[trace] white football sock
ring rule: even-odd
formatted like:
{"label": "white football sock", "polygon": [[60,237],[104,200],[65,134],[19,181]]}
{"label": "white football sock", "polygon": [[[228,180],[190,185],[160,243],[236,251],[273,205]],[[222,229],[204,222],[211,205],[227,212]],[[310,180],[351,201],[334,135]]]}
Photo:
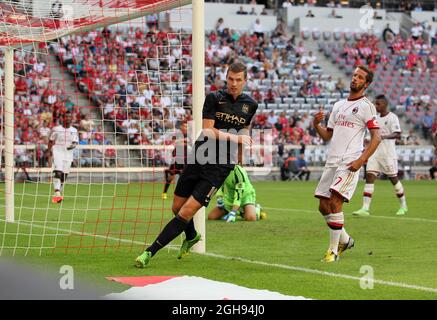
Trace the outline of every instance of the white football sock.
{"label": "white football sock", "polygon": [[58,178],[53,178],[53,187],[54,185],[55,194],[59,192],[60,192],[61,188],[61,180]]}
{"label": "white football sock", "polygon": [[340,238],[339,242],[344,244],[349,242],[350,237],[348,233],[346,231],[344,227],[343,227],[340,237]]}
{"label": "white football sock", "polygon": [[333,251],[337,256],[338,252],[338,247],[344,223],[344,216],[343,212],[338,212],[340,213],[333,213],[326,216],[325,217],[325,218],[330,229],[330,239],[329,250]]}
{"label": "white football sock", "polygon": [[369,210],[371,202],[372,198],[371,200],[374,190],[374,184],[368,184],[366,183],[364,187],[363,198],[363,209],[368,210]]}
{"label": "white football sock", "polygon": [[394,187],[396,194],[399,199],[401,207],[405,208],[407,207],[406,200],[402,183],[399,180],[395,186],[394,184]]}

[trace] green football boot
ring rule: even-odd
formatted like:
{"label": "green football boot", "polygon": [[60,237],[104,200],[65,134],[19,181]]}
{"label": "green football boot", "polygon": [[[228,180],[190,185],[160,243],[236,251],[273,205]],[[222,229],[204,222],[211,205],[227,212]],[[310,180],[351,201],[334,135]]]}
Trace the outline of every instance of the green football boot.
{"label": "green football boot", "polygon": [[194,238],[190,240],[184,239],[184,240],[179,251],[177,258],[180,259],[189,254],[190,249],[201,239],[201,234],[199,233],[198,232]]}
{"label": "green football boot", "polygon": [[152,255],[151,252],[148,251],[144,251],[142,254],[135,259],[135,266],[138,268],[144,268],[149,262]]}

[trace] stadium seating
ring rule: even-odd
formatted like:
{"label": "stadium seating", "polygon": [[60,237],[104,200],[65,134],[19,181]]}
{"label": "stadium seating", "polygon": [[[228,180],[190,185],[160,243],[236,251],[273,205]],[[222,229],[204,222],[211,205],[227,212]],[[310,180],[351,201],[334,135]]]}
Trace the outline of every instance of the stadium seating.
{"label": "stadium seating", "polygon": [[[170,73],[165,70],[189,64],[189,51],[173,59],[173,65],[162,67],[153,50],[154,38],[143,29],[127,30],[114,28],[95,31],[79,36],[71,36],[60,40],[59,45],[52,43],[50,48],[56,53],[62,65],[75,77],[78,87],[96,107],[96,114],[103,115],[102,119],[96,119],[113,125],[116,134],[130,144],[149,144],[154,132],[162,132],[165,126],[172,127],[175,123],[164,120],[164,114],[173,110],[170,106],[179,106],[188,111],[191,107],[189,76],[183,72]],[[328,90],[327,84],[331,77],[322,70],[300,62],[302,57],[307,54],[302,44],[290,44],[288,38],[269,35],[270,43],[263,47],[265,58],[261,59],[257,54],[262,41],[248,32],[235,30],[238,35],[235,39],[228,34],[217,34],[214,30],[206,33],[206,92],[216,90],[223,85],[222,66],[228,62],[234,51],[239,53],[246,64],[250,65],[248,86],[245,92],[259,101],[259,112],[267,115],[271,111],[278,115],[284,113],[290,120],[290,125],[293,129],[305,114],[312,114],[322,107],[329,112],[335,102],[347,95],[348,91]],[[386,93],[394,106],[408,117],[410,123],[417,127],[424,114],[423,105],[418,106],[416,101],[428,100],[427,108],[435,112],[437,108],[433,103],[437,86],[437,76],[436,64],[420,72],[406,68],[401,54],[392,51],[374,36],[348,31],[319,32],[305,30],[305,35],[325,40],[318,43],[319,50],[349,75],[360,57],[365,58],[378,68],[372,91]],[[178,48],[180,44],[189,44],[189,36],[173,37],[172,30],[159,31],[158,44],[165,44],[167,40]],[[285,133],[290,129],[284,126],[277,133],[275,143],[282,139],[288,144],[302,142],[303,133],[298,134],[299,140]],[[37,143],[40,138],[38,133],[29,133],[20,127],[17,134],[18,143],[30,142]],[[310,80],[321,92],[303,96],[300,91],[306,80]],[[402,154],[401,158],[406,162],[424,161],[425,155],[419,152]],[[308,130],[313,139],[308,139],[307,144],[322,144],[308,122],[302,132]],[[29,95],[29,91],[16,79],[21,96]],[[309,157],[321,163],[326,155],[317,153]],[[288,90],[287,95],[280,95],[280,85],[284,82]],[[118,54],[119,63],[113,63],[106,57]],[[190,116],[189,112],[178,115],[178,121]],[[79,122],[83,117],[75,108],[76,117]],[[424,57],[435,57],[435,49]],[[107,64],[105,68],[98,67],[104,59]],[[136,99],[137,95],[147,95],[147,99]],[[62,90],[55,93],[58,98],[64,95]],[[139,51],[139,44],[146,45],[146,49]],[[42,65],[39,72],[50,72]],[[275,48],[284,51],[280,54],[275,54]],[[270,88],[273,97],[266,99]],[[328,42],[331,37],[339,41]],[[116,92],[115,101],[110,101]],[[55,123],[49,121],[48,128]],[[405,41],[405,47],[412,44]],[[165,55],[165,51],[158,54]]]}

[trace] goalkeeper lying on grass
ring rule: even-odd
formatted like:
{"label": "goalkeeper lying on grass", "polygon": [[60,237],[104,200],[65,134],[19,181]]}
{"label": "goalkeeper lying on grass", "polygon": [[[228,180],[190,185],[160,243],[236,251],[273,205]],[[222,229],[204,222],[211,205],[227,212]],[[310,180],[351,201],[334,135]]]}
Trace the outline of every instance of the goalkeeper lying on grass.
{"label": "goalkeeper lying on grass", "polygon": [[243,167],[236,165],[233,171],[231,171],[223,184],[217,193],[217,205],[208,215],[208,220],[215,220],[222,219],[228,222],[235,222],[238,216],[240,216],[247,221],[254,221],[262,219],[266,219],[267,215],[256,202],[256,193],[254,188],[249,179],[247,172]]}

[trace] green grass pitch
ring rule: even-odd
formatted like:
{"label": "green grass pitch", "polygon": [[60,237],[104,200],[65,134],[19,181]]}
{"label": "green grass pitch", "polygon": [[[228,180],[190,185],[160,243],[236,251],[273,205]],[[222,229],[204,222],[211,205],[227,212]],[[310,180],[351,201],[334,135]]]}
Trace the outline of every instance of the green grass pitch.
{"label": "green grass pitch", "polygon": [[[400,217],[394,216],[399,204],[389,181],[377,181],[371,208],[371,216],[367,218],[352,217],[351,212],[361,207],[362,182],[358,187],[351,203],[344,206],[346,228],[356,241],[356,247],[345,253],[336,264],[324,264],[320,261],[328,246],[328,229],[317,210],[318,202],[313,196],[316,182],[255,182],[258,201],[268,212],[268,220],[251,223],[240,221],[234,224],[227,224],[221,221],[208,221],[206,238],[207,254],[192,254],[181,260],[176,259],[177,249],[162,249],[145,269],[135,269],[133,260],[144,248],[144,243],[151,243],[160,230],[171,217],[171,199],[161,200],[162,184],[91,184],[67,185],[65,201],[60,205],[50,203],[50,186],[46,184],[16,184],[16,217],[19,223],[4,223],[4,215],[0,216],[0,248],[2,256],[14,255],[39,267],[59,267],[66,264],[73,266],[76,274],[104,287],[107,292],[121,292],[128,287],[105,280],[106,276],[177,275],[192,275],[258,289],[266,289],[289,295],[318,299],[437,299],[437,250],[435,245],[437,240],[437,185],[432,181],[404,181],[409,211],[407,215]],[[375,280],[373,289],[361,289],[362,266],[372,268]],[[171,246],[175,248],[182,242],[178,237]]]}

